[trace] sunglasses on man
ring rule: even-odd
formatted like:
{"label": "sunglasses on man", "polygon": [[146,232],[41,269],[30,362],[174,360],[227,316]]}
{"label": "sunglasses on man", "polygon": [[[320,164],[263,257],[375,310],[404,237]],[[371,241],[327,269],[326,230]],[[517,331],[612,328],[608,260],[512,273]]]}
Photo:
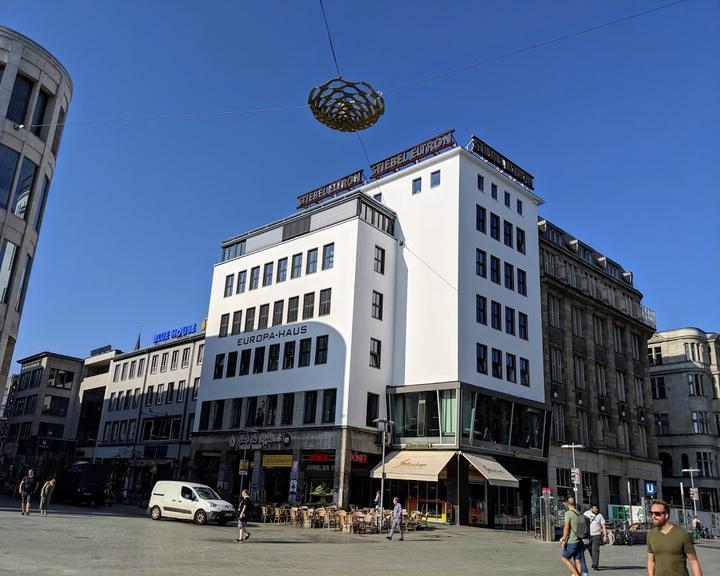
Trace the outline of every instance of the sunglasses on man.
{"label": "sunglasses on man", "polygon": [[661,516],[667,514],[667,512],[663,511],[651,511],[651,515],[654,516]]}

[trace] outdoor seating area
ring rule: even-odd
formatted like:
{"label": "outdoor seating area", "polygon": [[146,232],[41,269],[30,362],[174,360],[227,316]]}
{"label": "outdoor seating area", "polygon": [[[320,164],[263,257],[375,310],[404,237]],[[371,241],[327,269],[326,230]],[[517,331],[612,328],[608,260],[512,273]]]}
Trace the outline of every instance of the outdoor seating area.
{"label": "outdoor seating area", "polygon": [[[336,506],[327,506],[313,507],[303,506],[271,505],[259,505],[260,522],[280,524],[298,528],[316,528],[340,531],[347,533],[363,534],[389,530],[392,523],[392,510],[387,509],[381,514],[379,510],[371,508],[365,508],[361,509],[351,506],[349,510],[345,510]],[[419,529],[428,529],[428,515],[418,511],[408,512],[403,509],[403,526],[406,531],[413,531]]]}

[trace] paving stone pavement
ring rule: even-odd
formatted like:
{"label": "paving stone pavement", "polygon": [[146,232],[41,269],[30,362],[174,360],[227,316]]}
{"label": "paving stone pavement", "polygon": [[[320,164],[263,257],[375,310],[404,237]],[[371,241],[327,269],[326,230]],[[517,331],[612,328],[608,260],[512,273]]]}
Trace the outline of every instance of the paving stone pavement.
{"label": "paving stone pavement", "polygon": [[[49,516],[41,517],[36,511],[28,517],[20,516],[18,501],[0,497],[0,575],[7,576],[32,574],[73,575],[159,575],[220,572],[246,573],[262,576],[363,574],[396,573],[419,575],[433,574],[528,575],[566,575],[559,562],[559,545],[539,542],[527,534],[463,527],[445,527],[408,533],[404,541],[388,542],[383,536],[343,534],[325,529],[307,529],[268,524],[251,524],[251,540],[243,544],[233,543],[238,531],[234,527],[202,526],[174,520],[151,521],[138,507],[121,506],[94,508],[53,505]],[[602,547],[601,563],[611,576],[645,575],[645,546],[628,547]],[[720,574],[720,543],[702,543],[698,548],[705,575]]]}

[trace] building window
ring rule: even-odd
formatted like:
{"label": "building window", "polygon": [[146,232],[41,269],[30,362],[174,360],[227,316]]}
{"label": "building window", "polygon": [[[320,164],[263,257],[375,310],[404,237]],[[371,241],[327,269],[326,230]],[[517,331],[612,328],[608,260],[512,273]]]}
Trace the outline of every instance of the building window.
{"label": "building window", "polygon": [[249,397],[246,402],[247,406],[246,408],[245,423],[246,427],[255,425],[257,421],[257,397]]}
{"label": "building window", "polygon": [[281,420],[281,425],[292,425],[293,421],[294,407],[294,393],[287,393],[283,395],[283,400]]}
{"label": "building window", "polygon": [[521,339],[528,340],[528,315],[519,311],[518,316],[518,335]]}
{"label": "building window", "polygon": [[231,334],[234,335],[241,333],[242,327],[242,311],[238,310],[233,313],[232,321]]}
{"label": "building window", "polygon": [[511,335],[515,335],[515,311],[513,308],[505,306],[505,332]]}
{"label": "building window", "polygon": [[302,319],[309,319],[313,318],[314,314],[314,301],[315,293],[311,292],[304,295],[303,302],[303,312]]}
{"label": "building window", "polygon": [[499,241],[500,239],[500,220],[499,216],[491,212],[490,217],[490,234],[492,238]]}
{"label": "building window", "polygon": [[707,416],[707,412],[691,411],[692,425],[692,432],[695,434],[708,434]]}
{"label": "building window", "polygon": [[29,102],[33,87],[33,82],[19,74],[16,77],[7,110],[6,117],[17,124],[24,124]]}
{"label": "building window", "polygon": [[239,376],[249,375],[250,370],[251,350],[249,348],[241,351],[240,356]]}
{"label": "building window", "polygon": [[166,352],[161,355],[160,372],[166,372],[168,367],[168,363],[169,353]]}
{"label": "building window", "polygon": [[284,282],[287,278],[287,274],[288,258],[286,257],[279,260],[278,261],[276,280],[277,283]]}
{"label": "building window", "polygon": [[156,401],[156,405],[160,405],[164,403],[165,399],[165,385],[160,383],[157,387]]}
{"label": "building window", "polygon": [[237,287],[236,292],[237,294],[244,293],[246,289],[247,271],[242,271],[238,273],[237,282]]}
{"label": "building window", "polygon": [[272,325],[274,326],[281,325],[283,320],[284,310],[284,300],[280,300],[273,303],[273,310]]}
{"label": "building window", "polygon": [[381,341],[376,339],[370,338],[370,358],[369,363],[370,367],[377,368],[379,369],[381,366]]}
{"label": "building window", "polygon": [[555,441],[559,443],[565,442],[565,428],[564,405],[557,403],[552,403],[553,417],[553,433]]}
{"label": "building window", "polygon": [[[116,394],[114,391],[110,396],[108,407],[108,411],[115,411],[116,407]],[[24,399],[18,399],[15,410],[15,414],[19,414],[23,411],[19,409],[24,407]]]}
{"label": "building window", "polygon": [[258,324],[258,329],[263,329],[267,328],[269,320],[269,304],[264,304],[259,307]]}
{"label": "building window", "polygon": [[670,433],[669,426],[669,413],[655,413],[655,423],[656,435],[667,435]]}
{"label": "building window", "polygon": [[561,328],[561,304],[560,300],[556,297],[548,294],[548,314],[549,324],[554,327]]}
{"label": "building window", "polygon": [[232,400],[231,409],[230,428],[239,428],[241,425],[242,403],[242,398],[236,398]]}
{"label": "building window", "polygon": [[262,373],[264,369],[265,351],[265,346],[255,347],[253,362],[253,374],[257,374]]}
{"label": "building window", "polygon": [[625,373],[620,371],[616,371],[616,389],[618,401],[625,402],[627,397],[627,392],[625,378]]}
{"label": "building window", "polygon": [[416,194],[421,192],[422,186],[422,182],[421,178],[417,178],[412,180],[412,194]]}
{"label": "building window", "polygon": [[375,420],[379,417],[379,401],[380,395],[368,392],[367,396],[366,419],[366,426],[372,427],[376,426]]}
{"label": "building window", "polygon": [[493,348],[491,352],[492,354],[492,376],[496,378],[502,379],[503,376],[502,371],[502,352],[498,349]]}
{"label": "building window", "polygon": [[487,346],[479,343],[476,343],[476,369],[478,373],[484,374],[488,374],[487,357]]}
{"label": "building window", "polygon": [[614,346],[616,353],[620,354],[624,354],[624,330],[619,326],[617,324],[613,324]]}
{"label": "building window", "polygon": [[603,320],[599,317],[593,314],[593,335],[595,344],[601,346],[605,346],[605,328]]}
{"label": "building window", "polygon": [[0,258],[0,302],[5,303],[9,302],[9,295],[12,288],[15,266],[15,262],[18,246],[8,240],[3,240],[2,258]]}
{"label": "building window", "polygon": [[529,360],[521,357],[520,360],[520,384],[529,388],[530,384],[530,377]]}
{"label": "building window", "polygon": [[514,290],[514,279],[515,275],[514,266],[508,263],[504,263],[504,281],[506,289]]}
{"label": "building window", "polygon": [[697,467],[700,476],[709,477],[715,477],[712,454],[713,453],[705,451],[700,451],[696,453],[696,459]]}
{"label": "building window", "polygon": [[605,397],[607,396],[606,374],[606,370],[605,366],[599,363],[595,363],[595,372],[596,380],[598,395]]}
{"label": "building window", "polygon": [[307,254],[306,269],[306,274],[311,274],[317,272],[317,267],[318,249],[314,249],[308,250]]}
{"label": "building window", "polygon": [[295,342],[291,341],[284,344],[283,363],[283,370],[290,369],[294,368],[295,354]]}
{"label": "building window", "polygon": [[171,370],[176,370],[178,365],[179,350],[176,350],[172,352],[171,359]]}
{"label": "building window", "polygon": [[516,243],[518,252],[524,254],[526,253],[525,234],[524,230],[516,226]]}
{"label": "building window", "polygon": [[433,188],[439,186],[441,181],[441,174],[439,170],[431,173],[431,178],[430,176],[431,182],[431,188]]}
{"label": "building window", "polygon": [[486,233],[486,209],[480,205],[476,205],[476,230],[483,233]]}
{"label": "building window", "polygon": [[226,372],[225,377],[230,378],[235,377],[237,369],[237,363],[238,351],[233,351],[228,353],[228,359]]}
{"label": "building window", "polygon": [[336,394],[336,389],[323,390],[322,419],[322,423],[335,423]]}
{"label": "building window", "polygon": [[198,346],[198,350],[196,362],[197,365],[201,365],[203,361],[204,349],[204,343],[200,343]]}
{"label": "building window", "polygon": [[273,371],[277,371],[279,366],[280,344],[273,344],[269,346],[268,362],[267,371],[269,372]]}
{"label": "building window", "polygon": [[577,389],[586,390],[585,367],[585,359],[582,355],[573,354],[573,362],[574,382]]}
{"label": "building window", "polygon": [[484,191],[484,178],[485,177],[478,173],[477,178],[477,184],[478,190],[485,192]]}
{"label": "building window", "polygon": [[291,279],[299,278],[301,276],[302,268],[302,254],[295,254],[292,258]]}
{"label": "building window", "polygon": [[262,281],[263,288],[272,284],[274,263],[272,262],[264,264],[263,275],[263,283]]}
{"label": "building window", "polygon": [[[113,382],[115,382],[119,381],[119,378],[121,366],[120,364],[115,364],[113,372]],[[21,390],[23,389],[22,387]]]}
{"label": "building window", "polygon": [[8,205],[18,162],[20,157],[19,153],[4,145],[0,145],[0,208],[6,209]]}
{"label": "building window", "polygon": [[221,353],[216,355],[215,361],[214,372],[214,379],[219,379],[223,377],[224,367],[225,354]]}
{"label": "building window", "polygon": [[[186,380],[181,380],[178,384],[177,397],[176,401],[179,403],[183,402],[185,398],[186,388]],[[136,389],[136,397],[139,392],[139,389]]]}
{"label": "building window", "polygon": [[328,336],[326,335],[316,337],[316,341],[315,364],[318,365],[327,364],[328,354]]}
{"label": "building window", "polygon": [[23,219],[27,218],[27,211],[31,204],[31,194],[34,187],[35,179],[38,166],[27,158],[24,158],[22,163],[15,194],[11,210],[13,214]]}
{"label": "building window", "polygon": [[245,315],[245,322],[244,331],[249,332],[254,330],[255,316],[255,308],[251,307],[246,310]]}
{"label": "building window", "polygon": [[643,386],[643,379],[638,376],[634,377],[635,391],[636,405],[640,407],[644,407],[645,406]]}
{"label": "building window", "polygon": [[704,396],[704,392],[702,384],[702,376],[695,374],[687,374],[688,381],[689,395],[692,396]]}
{"label": "building window", "polygon": [[493,183],[491,183],[491,195],[493,199],[497,200],[498,191],[497,184]]}
{"label": "building window", "polygon": [[249,290],[253,290],[258,289],[259,285],[260,269],[259,265],[251,269],[250,276],[250,281]]}
{"label": "building window", "polygon": [[511,196],[509,192],[508,191],[504,191],[504,203],[506,207],[510,207],[511,205]]}
{"label": "building window", "polygon": [[550,346],[551,366],[551,378],[554,382],[563,383],[563,379],[564,371],[563,366],[562,349]]}
{"label": "building window", "polygon": [[300,339],[299,356],[298,367],[305,367],[310,366],[311,360],[311,352],[312,338]]}
{"label": "building window", "polygon": [[517,290],[520,295],[527,296],[527,287],[526,272],[518,267],[517,272]]}
{"label": "building window", "polygon": [[145,405],[148,406],[152,405],[154,400],[154,386],[151,385],[147,387],[147,388],[145,396]]}
{"label": "building window", "polygon": [[505,221],[503,222],[504,230],[504,244],[512,249],[513,246],[513,226],[511,222]]}
{"label": "building window", "polygon": [[229,320],[229,313],[221,315],[219,331],[218,337],[223,337],[227,336],[228,332]]}
{"label": "building window", "polygon": [[571,306],[572,332],[574,336],[582,337],[584,336],[583,325],[583,311],[574,306]]}
{"label": "building window", "polygon": [[664,377],[659,377],[650,379],[651,385],[652,395],[653,399],[662,399],[666,398],[665,382]]}
{"label": "building window", "polygon": [[487,298],[476,294],[476,322],[486,325],[487,323]]}
{"label": "building window", "polygon": [[382,248],[376,245],[374,255],[374,271],[383,275],[385,271],[385,250]]}
{"label": "building window", "polygon": [[200,377],[196,377],[194,380],[193,385],[191,400],[197,400],[198,395],[199,391]]}
{"label": "building window", "polygon": [[331,310],[331,288],[320,290],[319,299],[319,303],[318,316],[322,316],[329,315]]}
{"label": "building window", "polygon": [[[167,403],[171,403],[175,401],[174,395],[175,393],[174,382],[169,382],[167,386],[167,390],[165,402]],[[126,404],[127,402],[128,397],[126,395]]]}
{"label": "building window", "polygon": [[523,213],[523,203],[522,201],[518,199],[516,202],[516,210],[519,215],[522,215]]}
{"label": "building window", "polygon": [[487,255],[485,251],[476,248],[476,275],[486,278],[487,259]]}
{"label": "building window", "polygon": [[583,410],[578,410],[577,414],[578,416],[578,435],[579,443],[585,446],[589,446],[589,434],[588,415],[587,411]]}
{"label": "building window", "polygon": [[331,269],[334,265],[334,243],[330,243],[323,247],[323,251],[322,270]]}
{"label": "building window", "polygon": [[494,256],[490,256],[491,269],[491,273],[490,278],[493,283],[500,284],[500,259]]}
{"label": "building window", "polygon": [[299,298],[298,296],[289,298],[288,303],[288,307],[287,322],[290,323],[297,321],[298,317]]}
{"label": "building window", "polygon": [[314,424],[316,421],[317,393],[316,391],[306,391],[305,394],[304,401],[303,424]]}
{"label": "building window", "polygon": [[372,294],[371,311],[371,315],[373,319],[383,320],[383,294],[373,290]]}
{"label": "building window", "polygon": [[269,395],[267,398],[267,409],[265,415],[264,426],[275,426],[276,417],[278,400],[278,395]]}
{"label": "building window", "polygon": [[491,301],[491,327],[497,330],[501,330],[501,304],[495,301]]}
{"label": "building window", "polygon": [[228,297],[233,294],[234,280],[234,274],[226,275],[225,282],[224,293],[224,297]]}
{"label": "building window", "polygon": [[189,365],[190,361],[190,353],[191,351],[189,347],[187,347],[183,349],[182,354],[181,367],[186,369]]}
{"label": "building window", "polygon": [[516,357],[514,354],[506,353],[505,357],[506,359],[506,378],[509,382],[516,383]]}

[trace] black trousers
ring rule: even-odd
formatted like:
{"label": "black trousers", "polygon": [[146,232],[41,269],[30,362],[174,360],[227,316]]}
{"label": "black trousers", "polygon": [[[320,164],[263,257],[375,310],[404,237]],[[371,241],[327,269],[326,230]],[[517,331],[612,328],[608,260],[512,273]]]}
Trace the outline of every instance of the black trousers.
{"label": "black trousers", "polygon": [[590,547],[589,545],[592,566],[599,566],[600,547],[602,539],[602,534],[598,535],[590,536]]}

